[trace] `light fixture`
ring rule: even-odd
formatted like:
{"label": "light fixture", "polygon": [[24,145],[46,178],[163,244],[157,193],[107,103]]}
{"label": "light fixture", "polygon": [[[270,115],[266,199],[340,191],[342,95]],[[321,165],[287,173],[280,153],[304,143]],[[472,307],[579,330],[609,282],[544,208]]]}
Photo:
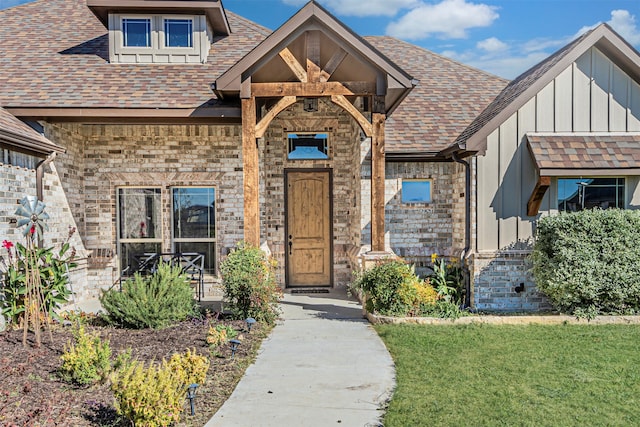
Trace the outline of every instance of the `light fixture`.
{"label": "light fixture", "polygon": [[188,398],[190,402],[190,407],[192,417],[195,414],[194,401],[196,393],[196,390],[199,385],[199,384],[194,383],[190,385],[189,386],[187,390],[187,398]]}
{"label": "light fixture", "polygon": [[248,333],[252,332],[251,331],[252,326],[256,323],[256,320],[254,318],[250,317],[245,320],[246,321]]}
{"label": "light fixture", "polygon": [[231,346],[232,355],[231,357],[233,360],[236,350],[237,352],[238,347],[241,343],[242,342],[236,339],[231,339],[233,340],[229,340],[229,342]]}
{"label": "light fixture", "polygon": [[318,110],[318,99],[316,98],[305,98],[303,102],[303,105],[304,111],[309,112],[317,112]]}

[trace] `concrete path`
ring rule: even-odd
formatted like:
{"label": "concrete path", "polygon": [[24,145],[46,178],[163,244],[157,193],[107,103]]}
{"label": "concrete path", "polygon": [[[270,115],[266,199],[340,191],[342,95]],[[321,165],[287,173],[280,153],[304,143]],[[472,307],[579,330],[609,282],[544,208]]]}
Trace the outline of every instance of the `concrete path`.
{"label": "concrete path", "polygon": [[395,373],[392,359],[378,336],[363,317],[361,307],[358,303],[347,298],[344,291],[334,291],[330,294],[286,294],[282,303],[283,316],[268,338],[263,343],[255,363],[249,367],[230,398],[206,425],[206,427],[321,427],[340,425],[352,427],[369,426],[380,426],[381,408],[390,396],[395,384]]}

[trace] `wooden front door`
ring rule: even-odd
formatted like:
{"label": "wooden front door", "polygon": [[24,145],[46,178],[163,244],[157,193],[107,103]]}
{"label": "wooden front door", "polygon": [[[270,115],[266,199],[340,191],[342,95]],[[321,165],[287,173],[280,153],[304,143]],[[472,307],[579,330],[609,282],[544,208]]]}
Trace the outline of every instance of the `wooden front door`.
{"label": "wooden front door", "polygon": [[316,286],[332,286],[332,255],[331,244],[332,234],[331,203],[331,176],[329,170],[292,171],[286,171],[286,257],[287,287]]}

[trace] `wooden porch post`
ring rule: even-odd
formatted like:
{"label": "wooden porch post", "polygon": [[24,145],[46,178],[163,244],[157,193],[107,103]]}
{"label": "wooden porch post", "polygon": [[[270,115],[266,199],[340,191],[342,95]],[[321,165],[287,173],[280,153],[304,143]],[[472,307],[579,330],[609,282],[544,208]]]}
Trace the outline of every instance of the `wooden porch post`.
{"label": "wooden porch post", "polygon": [[259,195],[259,172],[258,151],[256,137],[256,108],[255,97],[253,97],[241,100],[242,114],[242,144],[243,166],[244,211],[244,240],[251,245],[260,246]]}
{"label": "wooden porch post", "polygon": [[373,113],[372,120],[373,133],[371,141],[372,163],[371,186],[371,229],[372,251],[377,252],[381,252],[385,251],[385,115],[380,113]]}

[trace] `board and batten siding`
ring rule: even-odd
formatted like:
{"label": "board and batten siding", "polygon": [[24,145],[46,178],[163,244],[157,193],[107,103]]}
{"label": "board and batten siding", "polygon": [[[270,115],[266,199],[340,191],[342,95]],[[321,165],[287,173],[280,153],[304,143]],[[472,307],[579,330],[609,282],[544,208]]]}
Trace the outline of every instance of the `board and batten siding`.
{"label": "board and batten siding", "polygon": [[[525,249],[533,234],[536,217],[527,216],[527,202],[535,186],[537,178],[534,163],[527,149],[525,135],[530,132],[640,132],[640,85],[630,77],[598,49],[593,47],[562,72],[488,136],[486,154],[477,158],[477,252],[491,252],[499,250]],[[555,180],[545,196],[539,211],[544,215],[556,210],[557,206]],[[638,179],[629,177],[627,181],[627,204],[640,207]]]}

